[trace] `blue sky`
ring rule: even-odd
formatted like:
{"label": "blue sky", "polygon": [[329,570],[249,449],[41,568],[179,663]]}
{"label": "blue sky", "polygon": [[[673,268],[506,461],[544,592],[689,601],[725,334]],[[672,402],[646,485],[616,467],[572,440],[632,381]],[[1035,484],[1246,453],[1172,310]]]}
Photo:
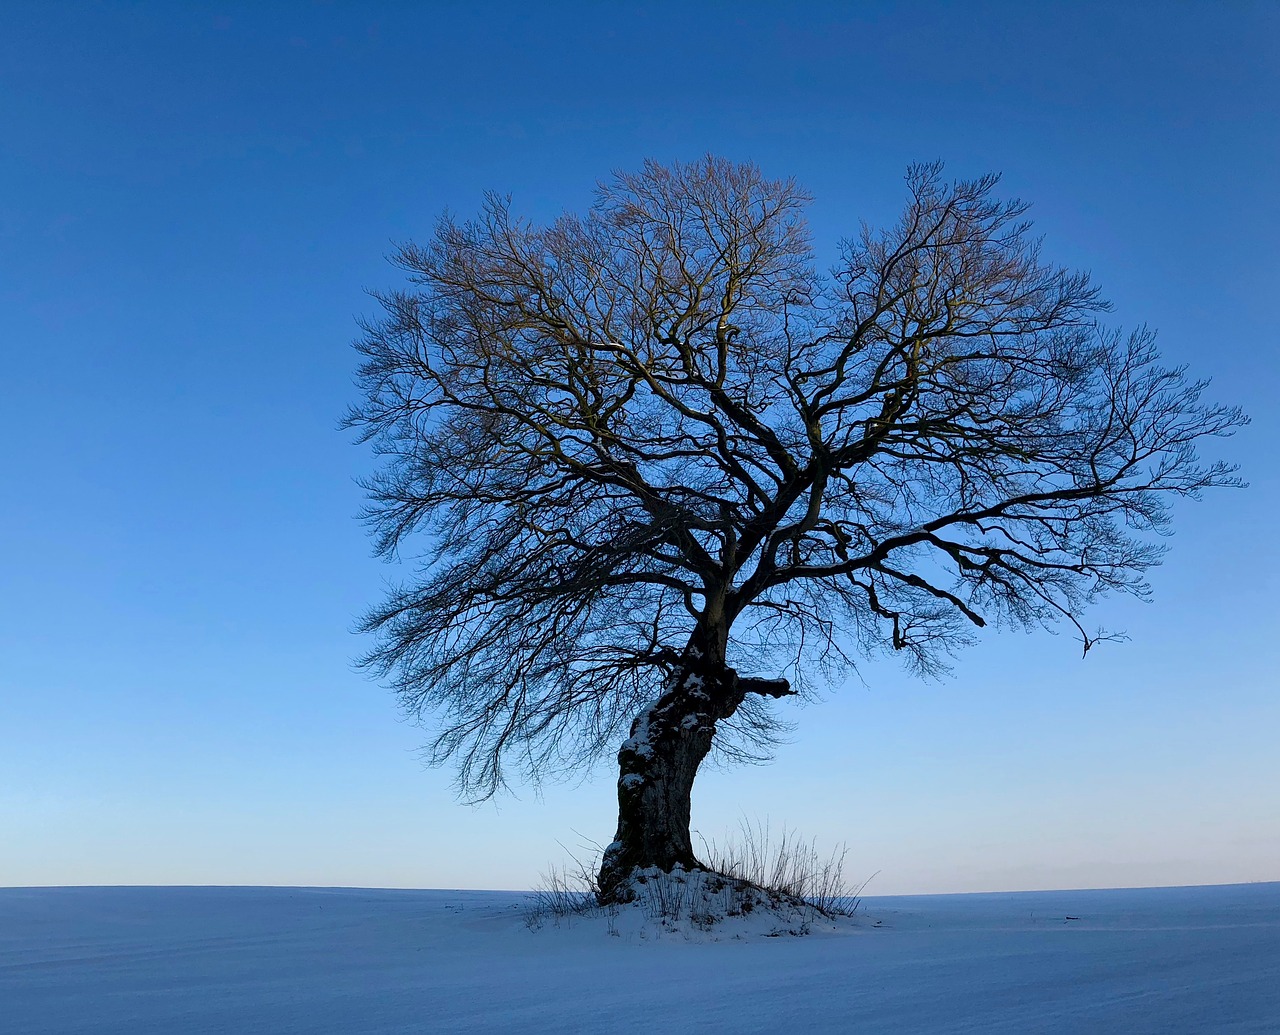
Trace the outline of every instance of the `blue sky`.
{"label": "blue sky", "polygon": [[957,177],[1002,171],[1005,192],[1028,199],[1050,258],[1091,269],[1116,305],[1115,322],[1157,326],[1167,360],[1214,378],[1213,397],[1248,409],[1255,423],[1221,448],[1253,485],[1182,507],[1152,605],[1117,600],[1097,615],[1133,638],[1081,659],[1068,635],[992,635],[962,657],[952,679],[922,684],[883,664],[796,714],[797,730],[772,767],[707,772],[695,792],[695,827],[719,840],[745,816],[850,847],[846,867],[880,893],[1280,880],[1280,658],[1276,383],[1280,375],[1274,306],[1280,279],[1280,8],[1268,3],[815,4],[788,16],[775,4],[258,4],[10,2],[0,14],[0,476],[0,884],[220,883],[526,888],[578,841],[612,837],[614,793],[608,766],[586,783],[529,788],[478,809],[455,804],[447,771],[424,770],[415,751],[423,735],[398,717],[391,695],[354,671],[354,618],[396,573],[373,559],[355,515],[369,458],[335,428],[353,393],[355,317],[375,310],[364,290],[398,284],[385,258],[395,242],[427,235],[441,210],[472,211],[487,188],[514,194],[516,207],[538,218],[588,204],[595,179],[650,158],[687,160],[711,151],[795,176],[817,195],[811,222],[821,251],[858,226],[895,216],[908,162],[942,158]]}

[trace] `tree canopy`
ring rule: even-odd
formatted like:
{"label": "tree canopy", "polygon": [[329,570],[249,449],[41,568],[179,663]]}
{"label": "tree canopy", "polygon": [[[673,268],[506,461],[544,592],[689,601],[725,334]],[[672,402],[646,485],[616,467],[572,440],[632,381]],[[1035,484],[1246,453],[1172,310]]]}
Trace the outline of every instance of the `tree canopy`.
{"label": "tree canopy", "polygon": [[364,623],[379,639],[366,661],[434,731],[433,758],[454,760],[465,793],[484,797],[502,785],[508,764],[529,777],[600,757],[689,658],[709,652],[730,673],[747,666],[771,678],[730,681],[710,720],[715,748],[750,755],[763,749],[777,720],[774,699],[879,652],[895,653],[921,674],[936,671],[980,626],[1068,626],[1087,650],[1100,634],[1086,631],[1087,607],[1108,592],[1148,595],[1145,572],[1160,559],[1172,499],[1237,482],[1229,465],[1197,459],[1198,440],[1228,434],[1246,420],[1238,410],[1201,401],[1205,383],[1160,364],[1152,330],[1120,331],[1101,322],[1109,307],[1087,275],[1049,264],[1019,202],[996,197],[997,177],[948,182],[937,164],[911,168],[902,218],[882,230],[865,226],[821,269],[804,219],[809,196],[790,179],[768,179],[754,166],[710,157],[687,165],[650,163],[601,185],[592,209],[540,226],[515,216],[508,198],[490,194],[475,220],[441,219],[429,243],[403,245],[393,257],[410,284],[378,296],[384,313],[363,325],[360,401],[348,420],[382,457],[367,515],[383,555],[421,547],[412,575]]}

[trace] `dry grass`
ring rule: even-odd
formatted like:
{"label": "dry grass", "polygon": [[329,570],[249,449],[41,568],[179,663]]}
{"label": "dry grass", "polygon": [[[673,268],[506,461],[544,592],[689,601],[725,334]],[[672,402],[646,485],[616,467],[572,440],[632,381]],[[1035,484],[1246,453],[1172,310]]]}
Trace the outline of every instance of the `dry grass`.
{"label": "dry grass", "polygon": [[[815,920],[854,916],[859,907],[862,891],[871,878],[854,888],[843,877],[847,848],[843,844],[827,856],[818,851],[815,840],[806,841],[784,827],[776,837],[766,823],[742,821],[737,835],[719,843],[702,840],[708,869],[667,874],[655,870],[639,872],[633,880],[635,904],[649,921],[669,929],[687,924],[704,931],[727,918],[742,917],[762,909],[779,920],[777,933],[805,934]],[[601,846],[585,844],[580,855],[569,852],[569,862],[544,873],[524,919],[532,931],[550,922],[557,926],[576,917],[605,916],[610,934],[617,934],[618,905],[599,906],[597,877]]]}
{"label": "dry grass", "polygon": [[823,855],[816,846],[816,840],[806,841],[784,826],[775,837],[767,820],[751,822],[744,819],[740,824],[738,833],[721,844],[703,839],[705,861],[714,872],[745,882],[775,896],[804,902],[823,916],[852,916],[860,905],[862,891],[875,874],[856,887],[849,884],[844,875],[844,866],[848,851],[847,845],[840,844],[828,855]]}
{"label": "dry grass", "polygon": [[603,909],[599,903],[599,887],[597,878],[601,853],[599,846],[587,846],[585,858],[565,849],[570,861],[560,866],[553,866],[541,875],[540,882],[533,892],[533,899],[525,914],[526,925],[532,930],[538,929],[548,919],[557,924],[575,916],[595,915]]}

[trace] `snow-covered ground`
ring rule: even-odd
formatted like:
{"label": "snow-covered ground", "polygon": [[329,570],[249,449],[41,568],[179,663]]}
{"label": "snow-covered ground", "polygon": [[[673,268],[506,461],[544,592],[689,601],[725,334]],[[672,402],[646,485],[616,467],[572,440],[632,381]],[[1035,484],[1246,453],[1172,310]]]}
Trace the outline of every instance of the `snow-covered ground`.
{"label": "snow-covered ground", "polygon": [[636,931],[590,919],[532,929],[525,922],[527,895],[495,892],[256,888],[100,888],[0,889],[0,1032],[9,1033],[402,1032],[863,1032],[1280,1033],[1280,883],[1218,887],[867,898],[854,928],[838,934],[694,943],[659,930]]}

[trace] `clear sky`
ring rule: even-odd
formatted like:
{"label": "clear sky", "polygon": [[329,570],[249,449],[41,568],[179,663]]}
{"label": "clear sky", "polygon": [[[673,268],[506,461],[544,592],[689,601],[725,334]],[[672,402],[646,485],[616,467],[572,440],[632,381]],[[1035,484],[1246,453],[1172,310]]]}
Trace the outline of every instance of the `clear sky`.
{"label": "clear sky", "polygon": [[374,560],[355,516],[369,459],[336,425],[353,396],[355,318],[376,308],[364,291],[399,283],[385,259],[395,241],[426,236],[444,208],[467,214],[494,188],[535,218],[589,205],[594,180],[648,158],[688,160],[710,151],[795,176],[818,196],[811,220],[820,251],[859,226],[896,215],[908,162],[942,158],[957,177],[1000,170],[1006,192],[1029,200],[1049,258],[1091,269],[1116,304],[1115,322],[1157,326],[1166,358],[1214,379],[1212,398],[1244,406],[1255,422],[1218,453],[1241,464],[1253,487],[1182,506],[1151,606],[1119,600],[1096,615],[1133,638],[1080,657],[1068,635],[992,635],[962,657],[952,679],[922,684],[883,664],[796,714],[797,730],[772,767],[706,772],[695,791],[695,827],[719,840],[744,817],[848,846],[847,869],[880,893],[1280,880],[1280,599],[1277,299],[1280,295],[1280,7],[1273,3],[926,3],[768,4],[50,3],[10,0],[0,21],[0,884],[221,883],[523,888],[582,839],[609,841],[615,818],[611,768],[584,783],[528,788],[477,809],[455,804],[447,771],[424,770],[415,750],[424,735],[398,717],[391,695],[354,670],[353,620],[396,573]]}

